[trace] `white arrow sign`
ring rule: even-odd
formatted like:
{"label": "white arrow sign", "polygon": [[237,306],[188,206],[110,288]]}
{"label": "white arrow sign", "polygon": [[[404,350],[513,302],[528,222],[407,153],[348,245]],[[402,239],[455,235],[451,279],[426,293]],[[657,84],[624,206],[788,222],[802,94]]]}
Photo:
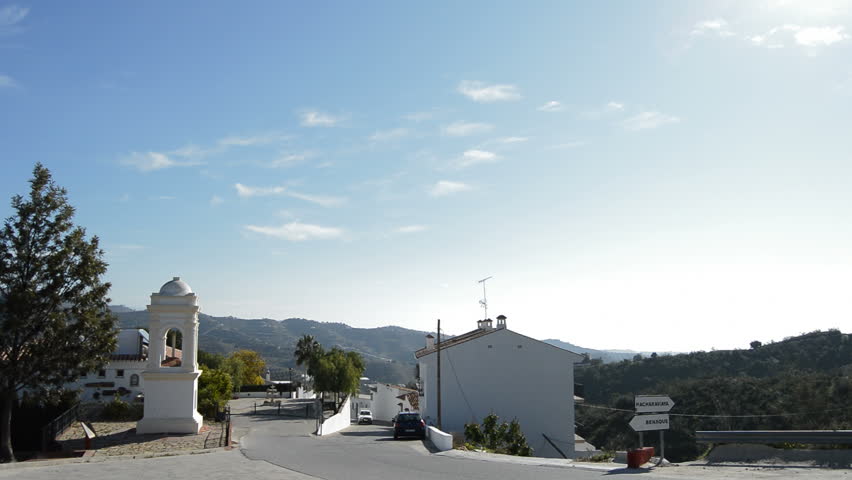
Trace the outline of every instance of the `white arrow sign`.
{"label": "white arrow sign", "polygon": [[666,412],[670,411],[674,405],[672,399],[667,396],[636,395],[635,398],[635,409],[637,413]]}
{"label": "white arrow sign", "polygon": [[634,431],[667,430],[669,429],[669,414],[658,414],[656,415],[637,415],[632,418],[629,424]]}

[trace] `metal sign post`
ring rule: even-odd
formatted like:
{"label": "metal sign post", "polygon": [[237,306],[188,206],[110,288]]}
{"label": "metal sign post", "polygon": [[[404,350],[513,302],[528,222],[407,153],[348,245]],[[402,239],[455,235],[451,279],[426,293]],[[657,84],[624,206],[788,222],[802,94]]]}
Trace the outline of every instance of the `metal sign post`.
{"label": "metal sign post", "polygon": [[644,437],[643,432],[657,430],[660,432],[660,450],[659,460],[656,466],[662,466],[664,461],[665,454],[664,437],[664,431],[669,429],[670,422],[670,418],[668,414],[664,413],[670,411],[674,405],[672,399],[664,395],[637,395],[634,399],[635,408],[637,415],[632,418],[629,424],[633,430],[639,434],[639,438],[640,448],[644,446]]}

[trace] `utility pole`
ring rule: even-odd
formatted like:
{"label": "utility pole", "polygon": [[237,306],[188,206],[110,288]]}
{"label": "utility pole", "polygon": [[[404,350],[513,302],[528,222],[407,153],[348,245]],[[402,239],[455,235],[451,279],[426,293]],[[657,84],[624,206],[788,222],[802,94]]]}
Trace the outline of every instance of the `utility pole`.
{"label": "utility pole", "polygon": [[436,346],[437,350],[437,390],[436,388],[437,396],[437,427],[440,431],[442,428],[442,412],[441,389],[441,337],[440,318],[437,321],[437,342]]}

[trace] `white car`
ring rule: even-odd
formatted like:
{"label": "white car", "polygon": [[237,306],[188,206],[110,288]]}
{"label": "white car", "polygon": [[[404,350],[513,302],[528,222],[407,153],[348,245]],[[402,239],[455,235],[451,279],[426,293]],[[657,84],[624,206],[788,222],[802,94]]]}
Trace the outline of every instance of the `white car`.
{"label": "white car", "polygon": [[366,409],[359,410],[358,419],[358,424],[373,424],[373,419],[371,411]]}

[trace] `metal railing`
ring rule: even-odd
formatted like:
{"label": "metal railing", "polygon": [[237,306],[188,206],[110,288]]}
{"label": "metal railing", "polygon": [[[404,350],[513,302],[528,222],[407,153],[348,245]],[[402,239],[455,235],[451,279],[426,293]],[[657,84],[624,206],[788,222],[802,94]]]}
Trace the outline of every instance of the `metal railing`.
{"label": "metal railing", "polygon": [[701,443],[742,443],[763,444],[786,443],[852,445],[852,430],[756,430],[754,431],[696,431],[696,442]]}
{"label": "metal railing", "polygon": [[80,404],[77,403],[43,427],[41,430],[41,449],[43,452],[47,452],[52,442],[79,417],[79,410]]}

